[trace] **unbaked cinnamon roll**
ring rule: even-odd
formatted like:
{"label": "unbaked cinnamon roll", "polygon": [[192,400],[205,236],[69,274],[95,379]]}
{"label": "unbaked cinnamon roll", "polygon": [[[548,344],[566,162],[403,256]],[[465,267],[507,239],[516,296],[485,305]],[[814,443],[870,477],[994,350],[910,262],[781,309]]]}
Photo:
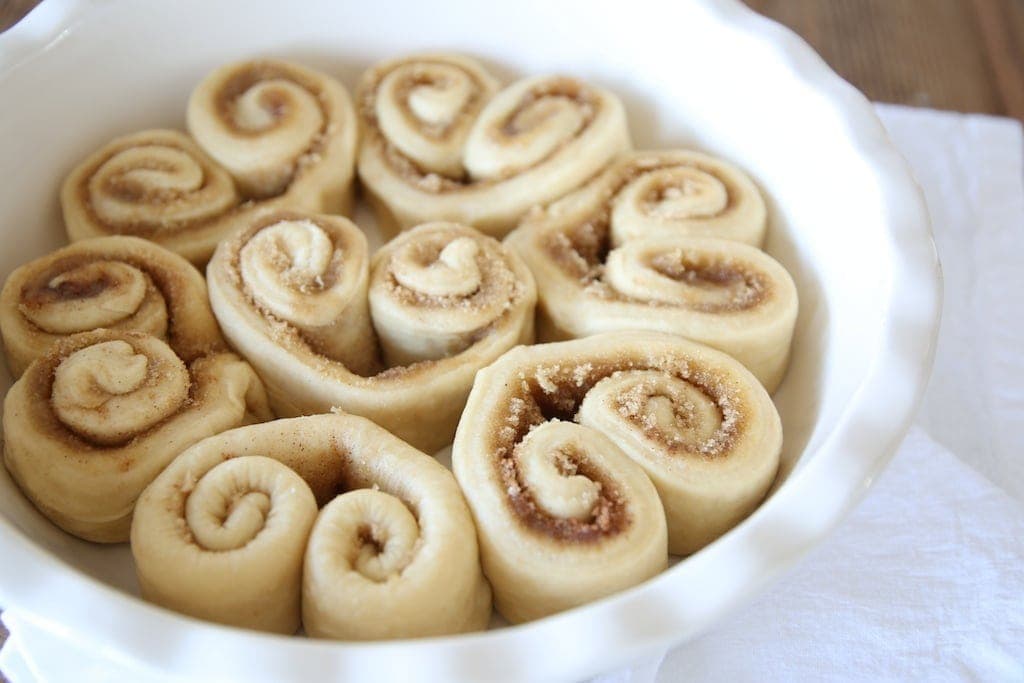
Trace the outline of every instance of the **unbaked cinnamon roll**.
{"label": "unbaked cinnamon roll", "polygon": [[357,127],[352,101],[339,83],[324,75],[288,62],[262,60],[228,65],[215,70],[194,91],[188,107],[188,125],[195,139],[175,130],[149,130],[117,138],[83,161],[65,180],[60,196],[68,235],[72,241],[111,234],[129,234],[153,240],[198,264],[205,264],[219,240],[246,220],[254,209],[282,207],[341,214],[350,210]]}
{"label": "unbaked cinnamon roll", "polygon": [[203,148],[232,174],[245,197],[259,199],[289,195],[284,207],[336,213],[346,210],[351,200],[351,184],[357,137],[357,124],[351,99],[341,84],[327,75],[292,63],[272,60],[253,60],[225,65],[212,72],[194,90],[188,104],[187,117],[189,131]]}
{"label": "unbaked cinnamon roll", "polygon": [[360,177],[376,209],[380,225],[390,233],[430,220],[449,220],[468,224],[497,237],[506,233],[530,207],[562,197],[599,171],[617,154],[631,147],[623,105],[614,94],[568,77],[548,76],[523,79],[499,91],[498,83],[474,60],[451,54],[431,54],[391,60],[373,67],[362,77],[356,98],[364,130],[358,164]]}
{"label": "unbaked cinnamon roll", "polygon": [[229,352],[201,356],[187,363],[162,341],[145,333],[114,330],[98,330],[70,336],[54,343],[50,351],[31,364],[7,394],[4,403],[4,462],[17,484],[42,513],[65,530],[87,540],[102,542],[126,542],[137,496],[173,458],[190,445],[214,433],[271,417],[262,385],[250,366]]}
{"label": "unbaked cinnamon roll", "polygon": [[279,460],[239,448],[232,439],[235,430],[202,441],[176,459],[141,495],[131,529],[131,548],[143,598],[186,615],[234,626],[285,634],[293,634],[300,625],[300,594],[303,555],[318,508],[314,495],[302,477]]}
{"label": "unbaked cinnamon roll", "polygon": [[[781,420],[767,392],[746,369],[726,355],[706,347],[662,335],[631,333],[621,336],[599,335],[634,357],[623,366],[591,386],[580,403],[575,420],[604,434],[643,468],[657,488],[666,512],[670,554],[685,555],[695,552],[728,531],[757,507],[775,478],[782,444]],[[671,359],[661,364],[643,361],[643,353],[655,358],[660,353]]]}
{"label": "unbaked cinnamon roll", "polygon": [[[478,373],[453,445],[452,466],[476,520],[484,570],[494,590],[496,608],[507,620],[517,623],[543,617],[611,594],[646,580],[666,568],[668,551],[665,512],[649,477],[616,443],[598,429],[571,421],[587,392],[604,377],[635,364],[677,363],[670,340],[661,335],[605,335],[585,340],[515,348]],[[652,354],[643,352],[649,338]]]}
{"label": "unbaked cinnamon roll", "polygon": [[[316,637],[361,640],[449,634],[484,628],[490,615],[490,592],[481,573],[473,523],[454,478],[441,465],[363,418],[345,415],[322,415],[276,421],[229,431],[200,442],[178,457],[141,496],[132,528],[132,549],[145,598],[190,615],[233,625],[285,633],[295,632],[301,619],[307,634]],[[317,504],[326,505],[317,517]]]}
{"label": "unbaked cinnamon roll", "polygon": [[542,341],[565,340],[613,330],[642,329],[678,334],[727,352],[745,365],[772,392],[785,374],[798,308],[796,287],[787,271],[776,261],[755,247],[732,240],[661,233],[628,239],[617,247],[612,236],[611,214],[606,206],[585,201],[593,192],[589,187],[529,216],[506,242],[522,256],[537,279],[539,297],[538,316],[538,338]]}
{"label": "unbaked cinnamon roll", "polygon": [[202,355],[227,349],[209,305],[205,282],[201,274],[183,258],[151,242],[133,237],[115,236],[77,242],[19,267],[8,277],[0,294],[0,326],[8,364],[14,376],[19,376],[32,361],[47,352],[56,341],[71,334],[102,328],[142,331],[165,340],[186,363]]}
{"label": "unbaked cinnamon roll", "polygon": [[[264,215],[220,245],[207,270],[212,307],[228,339],[255,367],[266,384],[273,408],[280,415],[323,413],[334,407],[367,417],[423,451],[433,452],[450,442],[476,372],[516,344],[532,342],[535,289],[531,275],[521,260],[498,242],[464,226],[442,223],[422,225],[384,246],[374,258],[367,285],[366,246],[361,232],[347,219],[275,211]],[[310,322],[296,313],[306,311],[318,316],[317,325],[352,333],[352,339],[331,346],[311,332]],[[367,304],[376,334],[366,319]]]}
{"label": "unbaked cinnamon roll", "polygon": [[453,446],[453,468],[476,520],[484,570],[492,585],[498,610],[513,623],[537,618],[590,601],[643,581],[664,568],[667,552],[690,553],[740,520],[762,499],[776,472],[781,442],[780,420],[767,394],[747,370],[724,354],[673,335],[649,332],[619,332],[570,341],[515,349],[478,374]]}
{"label": "unbaked cinnamon roll", "polygon": [[552,213],[565,214],[563,221],[581,224],[591,221],[604,224],[610,246],[615,247],[637,238],[657,236],[710,237],[734,240],[760,247],[765,237],[767,216],[765,202],[757,186],[744,172],[723,160],[703,153],[686,150],[636,151],[622,155],[603,172],[552,209]]}

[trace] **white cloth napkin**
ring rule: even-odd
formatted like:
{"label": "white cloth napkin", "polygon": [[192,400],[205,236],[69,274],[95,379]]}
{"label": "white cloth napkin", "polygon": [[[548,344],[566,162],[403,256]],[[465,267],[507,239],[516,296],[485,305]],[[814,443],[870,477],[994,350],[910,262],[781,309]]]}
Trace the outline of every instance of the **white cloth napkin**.
{"label": "white cloth napkin", "polygon": [[[944,320],[933,379],[916,426],[864,502],[836,532],[771,589],[702,636],[663,655],[597,678],[600,683],[639,683],[679,681],[906,680],[1024,681],[1024,455],[1024,311],[1024,140],[1019,122],[882,105],[877,108],[895,143],[911,163],[927,197],[946,281]],[[33,623],[30,616],[7,611],[2,615],[12,634],[0,655],[0,668],[13,683],[124,680],[147,682],[162,679],[131,671]]]}

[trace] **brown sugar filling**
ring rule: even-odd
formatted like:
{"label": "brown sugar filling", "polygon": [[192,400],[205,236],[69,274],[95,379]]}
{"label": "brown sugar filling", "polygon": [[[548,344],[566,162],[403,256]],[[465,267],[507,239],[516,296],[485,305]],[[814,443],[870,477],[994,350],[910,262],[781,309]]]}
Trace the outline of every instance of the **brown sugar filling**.
{"label": "brown sugar filling", "polygon": [[[424,190],[437,193],[462,189],[468,185],[465,175],[455,178],[422,169],[418,164],[398,150],[381,132],[376,112],[376,103],[380,84],[390,72],[379,68],[374,73],[369,85],[359,93],[357,105],[364,124],[363,130],[365,135],[381,148],[384,158],[396,174]],[[460,69],[473,83],[472,96],[456,118],[446,127],[436,130],[431,126],[424,127],[424,133],[441,140],[465,117],[476,114],[483,107],[482,94],[485,90],[484,85],[471,70],[462,69],[459,65],[443,61],[429,60],[416,60],[427,68],[434,66],[454,67]],[[398,104],[406,120],[418,126],[424,125],[409,109],[408,94],[415,86],[432,84],[435,80],[426,76],[421,79],[412,79],[397,92],[400,97]],[[408,62],[391,65],[392,69],[407,66]]]}
{"label": "brown sugar filling", "polygon": [[611,180],[604,183],[596,207],[591,213],[576,220],[575,224],[565,229],[552,232],[548,237],[545,244],[548,254],[568,274],[577,278],[591,280],[596,279],[595,270],[603,265],[611,248],[610,234],[611,204],[624,187],[639,177],[652,172],[684,166],[693,167],[713,175],[726,185],[728,201],[725,212],[735,206],[739,189],[726,179],[719,176],[711,168],[696,162],[665,161],[660,158],[641,158],[629,162],[615,171]]}
{"label": "brown sugar filling", "polygon": [[628,527],[629,519],[627,505],[617,488],[615,481],[598,468],[592,466],[585,460],[585,456],[574,457],[566,454],[574,472],[600,484],[600,494],[587,520],[555,517],[545,512],[537,504],[530,491],[523,483],[514,457],[501,459],[499,463],[499,471],[508,495],[508,501],[516,515],[530,528],[559,540],[583,543],[595,542],[605,537],[617,534]]}
{"label": "brown sugar filling", "polygon": [[[458,308],[469,311],[495,308],[495,300],[513,302],[521,296],[521,287],[510,264],[499,248],[485,240],[476,239],[480,248],[475,260],[481,274],[480,286],[469,296],[439,296],[426,294],[402,285],[390,271],[387,275],[386,282],[389,294],[404,305],[445,309]],[[430,240],[416,244],[415,260],[422,265],[427,266],[437,261],[441,252],[450,242],[459,237],[473,236],[469,233],[453,232],[434,235]]]}
{"label": "brown sugar filling", "polygon": [[[761,272],[751,268],[746,264],[731,259],[719,260],[699,254],[671,253],[660,253],[650,259],[649,266],[669,278],[697,288],[729,294],[725,301],[700,299],[683,303],[686,308],[702,312],[718,314],[746,311],[757,307],[772,296],[770,280]],[[650,302],[651,305],[667,305],[660,302]]]}
{"label": "brown sugar filling", "polygon": [[[257,137],[262,131],[246,131],[235,124],[231,111],[234,101],[253,85],[263,80],[278,79],[291,81],[313,94],[321,110],[324,123],[307,151],[294,162],[292,172],[282,191],[276,195],[259,197],[260,202],[284,195],[307,167],[322,157],[326,143],[330,118],[322,91],[315,82],[307,80],[271,64],[259,63],[236,73],[226,80],[215,99],[218,117],[235,133],[242,136]],[[233,214],[242,208],[246,208],[254,198],[243,198],[243,202],[219,215],[187,221],[172,221],[161,219],[152,222],[138,221],[108,226],[96,213],[89,198],[88,184],[93,172],[121,151],[146,144],[137,142],[113,149],[106,157],[96,163],[85,176],[78,188],[79,201],[93,222],[106,227],[114,234],[150,235],[159,230],[171,230],[200,229]],[[103,188],[122,201],[133,202],[145,199],[153,202],[172,203],[181,199],[182,192],[144,190],[130,182],[107,182]],[[206,190],[210,167],[204,160],[193,157],[189,150],[168,141],[153,141],[157,144],[177,149],[190,156],[203,169],[203,183],[189,194]],[[262,100],[276,120],[286,115],[287,102],[282,98],[269,94]],[[154,170],[174,170],[154,162],[142,167]]]}
{"label": "brown sugar filling", "polygon": [[498,474],[508,495],[506,499],[513,513],[531,530],[559,540],[585,543],[595,542],[620,532],[629,526],[629,518],[627,505],[614,481],[581,457],[570,458],[577,472],[601,485],[600,494],[589,520],[568,519],[552,516],[539,507],[528,488],[524,485],[517,463],[516,450],[530,430],[546,421],[554,419],[571,421],[586,392],[599,379],[591,379],[591,374],[600,375],[600,371],[590,364],[573,368],[568,364],[523,372],[518,386],[513,383],[509,388],[508,409],[501,428],[495,430],[491,446],[497,457]]}
{"label": "brown sugar filling", "polygon": [[547,97],[561,97],[571,101],[578,105],[583,115],[583,123],[581,130],[586,128],[594,119],[601,103],[581,82],[568,78],[558,78],[543,83],[524,94],[517,107],[507,114],[503,120],[497,123],[495,127],[507,136],[514,136],[522,132],[517,123],[521,115],[537,101]]}
{"label": "brown sugar filling", "polygon": [[[304,349],[318,361],[325,364],[337,362],[326,354],[320,343],[293,325],[278,317],[255,297],[242,278],[240,260],[243,247],[260,231],[283,221],[299,220],[312,222],[329,235],[335,247],[343,252],[351,248],[344,234],[325,221],[313,216],[295,213],[285,210],[279,210],[262,216],[245,230],[238,233],[227,243],[227,251],[230,256],[227,265],[228,278],[232,285],[245,299],[247,305],[256,310],[267,323],[267,333],[276,343],[288,348]],[[336,282],[337,275],[332,269],[331,273],[325,276],[322,289]],[[371,360],[370,366],[376,368],[382,367],[379,357]],[[356,374],[354,370],[345,367],[349,372]],[[373,377],[372,374],[358,376]]]}
{"label": "brown sugar filling", "polygon": [[[745,414],[734,386],[710,371],[697,367],[687,359],[672,357],[648,358],[624,353],[620,359],[594,359],[533,366],[520,371],[518,382],[510,379],[504,401],[504,419],[493,429],[488,447],[495,454],[497,473],[507,495],[506,499],[513,514],[532,530],[559,540],[585,543],[597,541],[623,531],[630,523],[628,506],[613,481],[581,457],[571,459],[578,473],[601,484],[601,494],[590,519],[585,521],[557,518],[543,511],[523,483],[516,460],[516,450],[530,430],[548,420],[573,420],[586,394],[600,381],[619,372],[645,370],[659,371],[687,381],[713,400],[722,412],[724,422],[713,438],[695,449],[692,444],[675,443],[643,420],[643,405],[638,403],[636,409],[625,407],[622,414],[651,440],[659,443],[672,455],[696,455],[707,458],[726,457],[747,424]],[[621,400],[624,406],[629,406],[629,396]]]}
{"label": "brown sugar filling", "polygon": [[100,277],[93,279],[65,279],[55,287],[50,285],[53,279],[77,268],[96,263],[121,263],[131,266],[148,277],[149,281],[167,297],[183,288],[180,277],[173,273],[144,262],[140,259],[120,255],[116,253],[80,253],[59,258],[47,264],[28,279],[20,290],[19,303],[27,307],[42,307],[51,303],[92,298],[111,288],[120,285],[120,281],[101,271]]}
{"label": "brown sugar filling", "polygon": [[[627,162],[616,175],[614,181],[606,191],[606,197],[602,203],[607,204],[628,184],[642,175],[662,170],[677,168],[692,168],[712,176],[726,187],[726,205],[718,215],[726,213],[734,209],[738,203],[738,198],[741,194],[741,189],[727,176],[721,175],[713,166],[696,159],[676,160],[659,156],[638,158]],[[645,199],[650,202],[664,199],[669,188],[673,187],[673,183],[665,183],[660,189],[655,188],[655,194],[649,194]]]}
{"label": "brown sugar filling", "polygon": [[714,175],[726,185],[729,199],[726,211],[735,205],[738,191],[727,179],[714,174],[713,169],[695,162],[683,164],[649,159],[634,160],[617,172],[613,180],[603,189],[598,207],[569,226],[545,233],[540,244],[553,263],[568,276],[578,281],[590,294],[606,300],[640,303],[654,307],[674,307],[721,314],[751,310],[771,298],[771,282],[765,275],[745,264],[732,261],[717,261],[697,255],[658,254],[649,261],[649,265],[663,275],[696,287],[711,289],[729,288],[733,291],[727,303],[699,301],[672,304],[634,299],[621,294],[604,280],[604,268],[611,248],[611,205],[614,198],[626,185],[643,174],[684,165],[694,167]]}
{"label": "brown sugar filling", "polygon": [[[109,288],[119,286],[118,281],[105,275],[96,280],[85,282],[67,279],[56,287],[50,287],[49,283],[58,276],[79,267],[94,263],[111,262],[123,263],[137,269],[148,278],[148,284],[156,289],[163,298],[167,315],[167,343],[187,363],[199,356],[226,350],[220,338],[205,339],[193,336],[191,331],[176,324],[176,313],[184,306],[190,305],[190,297],[185,294],[191,290],[186,278],[173,267],[166,266],[158,261],[123,253],[86,252],[67,255],[54,260],[32,275],[22,287],[18,304],[27,308],[40,308],[55,302],[90,298],[98,295]],[[26,319],[27,323],[38,329],[35,325]]]}
{"label": "brown sugar filling", "polygon": [[[330,117],[323,100],[323,92],[317,83],[289,70],[270,63],[258,62],[237,71],[224,81],[216,94],[214,101],[218,116],[236,134],[248,137],[257,137],[264,132],[249,130],[237,126],[234,119],[233,112],[235,101],[253,86],[265,81],[276,80],[283,80],[291,82],[313,95],[320,107],[325,128]],[[261,102],[276,121],[286,116],[289,100],[271,91],[263,94]]]}
{"label": "brown sugar filling", "polygon": [[[40,308],[52,303],[93,298],[111,288],[118,286],[120,282],[105,273],[98,278],[89,280],[71,279],[64,280],[54,287],[49,284],[52,279],[60,275],[62,271],[58,270],[50,275],[45,275],[28,284],[23,288],[20,298],[20,303],[29,308]],[[89,263],[108,259],[98,258],[94,259],[82,259],[78,265],[85,265]],[[72,265],[68,270],[77,266]]]}
{"label": "brown sugar filling", "polygon": [[[181,194],[172,190],[153,188],[149,188],[130,177],[116,175],[107,178],[103,185],[103,190],[113,198],[126,202],[137,202],[143,200],[150,202],[171,202]],[[179,170],[177,165],[154,160],[149,160],[137,166],[132,170],[142,170],[173,173]]]}
{"label": "brown sugar filling", "polygon": [[685,426],[693,420],[692,408],[678,402],[649,383],[639,382],[614,398],[613,405],[620,416],[643,434],[646,440],[656,444],[671,456],[694,456],[709,459],[726,457],[734,447],[745,424],[744,412],[740,408],[740,402],[733,388],[706,372],[691,370],[689,377],[682,378],[697,388],[715,403],[721,419],[720,425],[711,437],[698,443],[672,435],[665,434],[649,416],[646,410],[649,400],[660,395],[672,401],[675,419]]}
{"label": "brown sugar filling", "polygon": [[[258,196],[258,200],[266,200],[286,194],[304,168],[320,160],[326,145],[329,128],[332,124],[329,109],[322,89],[316,81],[271,63],[258,62],[236,72],[223,83],[215,98],[216,115],[237,135],[254,138],[263,134],[265,130],[246,130],[236,124],[233,111],[235,101],[251,87],[263,81],[284,80],[291,82],[313,95],[321,112],[322,125],[313,137],[309,147],[293,163],[287,182],[277,195]],[[287,115],[290,104],[289,100],[276,93],[269,92],[262,95],[261,102],[277,123]]]}

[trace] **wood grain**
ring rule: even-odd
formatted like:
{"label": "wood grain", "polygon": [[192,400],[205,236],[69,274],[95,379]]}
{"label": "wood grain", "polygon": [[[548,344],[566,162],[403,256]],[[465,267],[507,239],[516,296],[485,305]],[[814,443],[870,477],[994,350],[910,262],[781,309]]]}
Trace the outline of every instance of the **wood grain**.
{"label": "wood grain", "polygon": [[18,21],[34,7],[39,4],[39,0],[0,0],[0,32],[1,32],[12,26]]}
{"label": "wood grain", "polygon": [[801,35],[841,75],[874,100],[963,111],[1007,115],[1024,118],[1024,2],[1020,0],[833,0],[745,0],[750,7],[787,25]]}
{"label": "wood grain", "polygon": [[1003,113],[1024,120],[1024,0],[972,0],[989,62],[990,70],[1004,107]]}

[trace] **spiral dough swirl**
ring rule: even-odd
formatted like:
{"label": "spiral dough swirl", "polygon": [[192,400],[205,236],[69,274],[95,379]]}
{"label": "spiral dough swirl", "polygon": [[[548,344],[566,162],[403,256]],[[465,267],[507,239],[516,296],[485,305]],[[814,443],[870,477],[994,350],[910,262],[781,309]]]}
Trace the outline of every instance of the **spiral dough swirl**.
{"label": "spiral dough swirl", "polygon": [[285,191],[302,165],[318,161],[316,157],[325,151],[327,140],[345,122],[338,119],[349,114],[347,95],[332,79],[294,64],[269,61],[255,61],[224,65],[210,73],[193,92],[188,105],[188,129],[203,148],[232,174],[245,196],[259,199],[279,195]]}
{"label": "spiral dough swirl", "polygon": [[710,237],[735,240],[759,247],[763,243],[766,227],[766,207],[760,191],[750,178],[738,168],[720,159],[693,151],[639,152],[622,157],[594,182],[594,187],[607,207],[611,245],[618,246],[639,238],[655,236]]}
{"label": "spiral dough swirl", "polygon": [[373,420],[421,450],[433,452],[450,443],[475,372],[516,344],[532,342],[535,287],[527,266],[500,243],[468,227],[449,223],[431,223],[415,228],[382,247],[368,267],[365,238],[356,226],[346,219],[294,212],[277,211],[263,214],[219,247],[208,269],[211,305],[229,341],[256,367],[267,386],[276,413],[291,416],[324,412],[336,407]]}
{"label": "spiral dough swirl", "polygon": [[107,235],[131,235],[153,240],[195,262],[203,262],[212,250],[208,243],[223,234],[225,222],[242,201],[229,174],[204,153],[188,136],[174,130],[149,130],[117,138],[90,156],[72,171],[62,186],[61,199],[65,223],[71,241]]}
{"label": "spiral dough swirl", "polygon": [[183,454],[141,496],[132,530],[132,549],[144,598],[173,609],[215,622],[280,633],[294,633],[299,625],[300,584],[303,552],[318,509],[313,494],[303,478],[281,462],[261,455],[223,457],[200,449],[209,439]]}
{"label": "spiral dough swirl", "polygon": [[470,347],[489,327],[527,294],[524,272],[516,268],[498,242],[480,235],[470,228],[450,223],[428,223],[400,236],[384,247],[375,258],[369,293],[370,310],[381,342],[385,360],[390,366],[403,366],[426,360],[438,360],[458,354]]}
{"label": "spiral dough swirl", "polygon": [[259,60],[226,65],[209,74],[192,93],[186,116],[192,137],[175,130],[148,130],[114,139],[76,167],[63,183],[61,201],[68,234],[72,241],[110,234],[134,235],[153,240],[198,264],[206,263],[218,242],[257,209],[292,208],[338,213],[350,210],[356,139],[356,119],[350,99],[341,85],[325,75],[288,62]]}
{"label": "spiral dough swirl", "polygon": [[513,349],[492,365],[479,372],[453,446],[453,468],[477,521],[484,569],[494,589],[497,610],[513,623],[534,619],[577,606],[641,582],[665,568],[668,552],[665,513],[654,487],[643,470],[605,433],[588,425],[571,421],[583,395],[601,376],[612,372],[622,352],[633,352],[624,341],[607,335],[600,346],[590,340]]}
{"label": "spiral dough swirl", "polygon": [[385,75],[379,83],[373,112],[383,135],[401,153],[425,171],[451,177],[460,177],[464,172],[462,161],[463,148],[476,116],[497,89],[496,81],[468,60],[423,60],[398,64]]}
{"label": "spiral dough swirl", "polygon": [[700,361],[690,364],[689,373],[682,377],[651,370],[623,370],[599,381],[586,395],[576,416],[580,423],[601,431],[644,468],[658,490],[668,520],[669,552],[685,556],[698,550],[743,520],[761,501],[777,470],[782,438],[778,415],[764,391],[733,363],[725,362],[714,354],[689,351]]}
{"label": "spiral dough swirl", "polygon": [[199,272],[182,258],[150,242],[138,238],[118,236],[78,242],[20,267],[9,276],[0,295],[0,326],[9,365],[16,376],[21,374],[31,361],[46,353],[55,342],[71,334],[103,328],[141,331],[163,339],[188,363],[200,355],[227,348],[208,304],[205,282]]}
{"label": "spiral dough swirl", "polygon": [[764,231],[764,204],[751,182],[738,171],[717,160],[692,152],[647,152],[627,156],[578,191],[528,216],[507,241],[527,262],[537,279],[539,293],[538,338],[543,341],[564,340],[612,330],[647,329],[678,334],[730,353],[748,367],[773,392],[785,374],[798,308],[798,297],[792,278],[778,262],[746,241],[759,245]]}
{"label": "spiral dough swirl", "polygon": [[241,282],[254,304],[299,333],[304,341],[326,357],[340,361],[360,374],[374,369],[376,361],[366,296],[369,258],[365,238],[351,222],[339,217],[307,217],[296,214],[274,212],[260,218],[240,236],[237,267]]}
{"label": "spiral dough swirl", "polygon": [[250,367],[230,353],[213,353],[187,363],[162,341],[145,333],[110,330],[75,334],[55,343],[49,352],[35,361],[9,391],[4,403],[4,463],[24,492],[42,512],[62,528],[89,541],[116,542],[127,540],[134,504],[142,489],[185,447],[215,432],[271,417],[262,385]]}
{"label": "spiral dough swirl", "polygon": [[357,97],[366,135],[360,148],[359,173],[377,210],[379,222],[387,232],[405,229],[426,221],[440,219],[466,223],[486,233],[501,237],[534,205],[553,200],[580,185],[630,145],[623,106],[613,94],[565,76],[546,76],[523,79],[499,91],[497,83],[478,63],[459,55],[436,54],[407,57],[379,64],[363,75]]}
{"label": "spiral dough swirl", "polygon": [[144,598],[190,615],[233,625],[283,633],[295,632],[301,620],[308,636],[353,640],[439,635],[483,628],[490,615],[490,593],[480,571],[474,528],[455,481],[441,465],[361,417],[343,415],[315,415],[235,429],[201,441],[177,458],[141,496],[132,529],[132,546]]}

